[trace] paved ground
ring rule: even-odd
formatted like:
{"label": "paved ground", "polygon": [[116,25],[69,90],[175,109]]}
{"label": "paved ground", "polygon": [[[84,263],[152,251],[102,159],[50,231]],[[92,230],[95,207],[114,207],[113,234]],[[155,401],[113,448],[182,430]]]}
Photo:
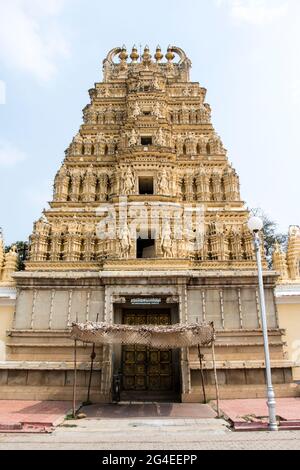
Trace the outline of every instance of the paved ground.
{"label": "paved ground", "polygon": [[40,430],[56,426],[62,423],[68,411],[71,407],[71,403],[64,401],[33,401],[11,400],[0,400],[0,430],[4,430],[7,428],[11,430],[23,429],[27,432],[32,432],[33,429]]}
{"label": "paved ground", "polygon": [[173,418],[180,418],[187,419],[191,418],[196,419],[202,419],[215,418],[216,414],[209,405],[195,404],[184,404],[174,403],[170,404],[166,403],[155,403],[145,404],[139,403],[131,404],[109,405],[93,405],[84,407],[80,410],[89,418],[100,418],[121,419],[132,418],[136,419],[141,418],[149,418],[153,419],[162,418],[166,419]]}
{"label": "paved ground", "polygon": [[235,433],[227,429],[226,424],[223,420],[211,419],[136,419],[124,419],[120,420],[102,419],[85,419],[76,422],[76,428],[73,421],[66,421],[64,425],[57,428],[53,434],[0,434],[0,450],[9,449],[18,450],[23,449],[60,450],[64,449],[115,450],[215,450],[231,449],[236,450],[300,449],[300,432],[296,431],[273,433],[266,432],[254,433]]}
{"label": "paved ground", "polygon": [[[266,403],[266,399],[243,399],[239,400],[225,400],[220,402],[220,408],[233,422],[241,422],[245,421],[245,417],[249,416],[264,417],[268,416],[268,408]],[[284,420],[300,420],[300,398],[276,398],[276,414]]]}
{"label": "paved ground", "polygon": [[[9,449],[45,449],[137,450],[206,450],[216,449],[252,450],[265,449],[300,449],[300,431],[281,431],[277,433],[263,432],[249,432],[239,433],[231,431],[224,420],[215,418],[215,413],[208,405],[192,404],[137,404],[120,406],[102,405],[86,407],[82,410],[88,417],[81,420],[66,420],[50,434],[34,434],[28,430],[24,433],[5,433],[4,429],[0,435],[0,450]],[[70,403],[62,402],[40,402],[0,401],[0,423],[4,421],[13,425],[23,420],[28,423],[50,423],[54,425],[62,421],[64,415],[70,408]],[[267,410],[264,400],[236,400],[222,402],[221,407],[228,414],[237,417],[255,413],[264,415]],[[287,401],[278,400],[278,411],[286,417],[296,417],[295,406],[298,410],[299,400],[287,399]]]}

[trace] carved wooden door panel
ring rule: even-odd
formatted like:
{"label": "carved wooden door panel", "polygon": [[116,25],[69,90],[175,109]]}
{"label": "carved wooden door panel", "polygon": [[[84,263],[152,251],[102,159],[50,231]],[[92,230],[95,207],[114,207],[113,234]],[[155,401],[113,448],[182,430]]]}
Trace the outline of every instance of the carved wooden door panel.
{"label": "carved wooden door panel", "polygon": [[[123,390],[128,391],[171,391],[173,388],[172,365],[172,350],[162,351],[140,346],[123,346],[122,351]],[[126,312],[123,316],[123,323],[134,325],[166,325],[171,324],[170,312],[150,312],[149,314],[136,312]]]}

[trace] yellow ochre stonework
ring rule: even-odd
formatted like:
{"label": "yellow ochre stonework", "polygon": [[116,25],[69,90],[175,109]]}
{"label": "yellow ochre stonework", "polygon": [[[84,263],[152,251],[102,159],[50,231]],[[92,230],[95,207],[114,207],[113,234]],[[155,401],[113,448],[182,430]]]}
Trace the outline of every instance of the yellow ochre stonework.
{"label": "yellow ochre stonework", "polygon": [[[103,79],[90,90],[90,102],[83,110],[83,124],[66,151],[64,161],[55,178],[53,199],[49,208],[35,224],[30,240],[30,255],[25,271],[15,275],[18,292],[15,318],[7,343],[7,363],[2,365],[0,396],[71,399],[72,393],[73,342],[68,338],[72,322],[94,320],[116,323],[160,321],[166,317],[170,323],[214,322],[217,332],[216,353],[221,396],[225,398],[265,396],[264,359],[256,268],[251,235],[247,227],[248,212],[241,198],[238,174],[229,163],[226,151],[211,122],[211,109],[206,100],[206,89],[190,80],[191,62],[182,49],[171,45],[164,55],[159,46],[153,55],[146,45],[141,58],[135,46],[129,54],[124,45],[109,52],[103,64]],[[105,347],[98,348],[91,392],[92,400],[111,401],[112,374],[126,371],[126,399],[175,399],[193,403],[202,399],[198,353],[196,348],[173,351],[172,355],[155,351]],[[277,275],[264,264],[264,272],[274,384],[278,395],[296,395],[298,390],[292,379],[293,362],[288,360],[279,325],[274,293]],[[88,380],[90,347],[79,345],[78,397],[85,399]],[[203,362],[208,397],[214,398],[214,379],[210,350],[203,348]]]}
{"label": "yellow ochre stonework", "polygon": [[[296,226],[290,226],[287,253],[282,250],[277,242],[275,246],[273,257],[273,262],[274,268],[280,275],[279,281],[276,288],[276,295],[279,317],[279,326],[285,330],[285,335],[287,343],[289,358],[293,361],[300,363],[300,227]],[[295,380],[300,380],[300,366],[293,368],[293,375]]]}
{"label": "yellow ochre stonework", "polygon": [[1,229],[0,230],[0,362],[6,360],[6,332],[11,329],[12,325],[15,308],[16,291],[15,286],[15,282],[11,275],[17,270],[18,255],[14,246],[7,254],[5,251],[3,236]]}

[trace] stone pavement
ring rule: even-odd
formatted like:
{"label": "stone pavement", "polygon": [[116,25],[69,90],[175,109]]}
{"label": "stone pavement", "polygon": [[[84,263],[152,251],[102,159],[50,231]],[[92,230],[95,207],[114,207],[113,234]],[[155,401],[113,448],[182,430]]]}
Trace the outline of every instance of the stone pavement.
{"label": "stone pavement", "polygon": [[154,419],[161,418],[169,419],[180,418],[187,419],[191,418],[196,419],[216,418],[216,413],[209,405],[180,403],[159,403],[121,403],[118,405],[102,405],[98,404],[82,407],[80,411],[84,413],[89,418],[107,418],[111,419],[140,418],[150,418]]}
{"label": "stone pavement", "polygon": [[229,430],[225,421],[216,419],[131,419],[118,420],[112,419],[86,419],[74,421],[66,421],[51,434],[0,434],[0,450],[20,450],[26,449],[59,450],[65,449],[72,450],[199,450],[221,450],[225,449],[242,450],[274,449],[291,450],[300,449],[300,432],[296,431],[272,433],[266,432],[237,433]]}
{"label": "stone pavement", "polygon": [[64,401],[33,401],[11,400],[0,400],[0,430],[3,432],[7,431],[12,432],[48,432],[63,422],[68,411],[71,407],[71,403]]}
{"label": "stone pavement", "polygon": [[[260,430],[268,428],[268,409],[266,399],[241,399],[239,400],[225,400],[220,402],[220,407],[225,417],[229,418],[233,425],[235,430],[249,430],[253,429]],[[279,426],[282,428],[292,430],[300,430],[300,398],[276,398],[276,413],[278,417]]]}
{"label": "stone pavement", "polygon": [[[257,417],[264,417],[268,416],[268,409],[266,399],[240,399],[238,400],[225,400],[220,402],[220,407],[224,414],[229,417],[233,421],[245,421],[244,417],[254,415]],[[300,420],[300,398],[276,398],[276,414],[284,420]]]}

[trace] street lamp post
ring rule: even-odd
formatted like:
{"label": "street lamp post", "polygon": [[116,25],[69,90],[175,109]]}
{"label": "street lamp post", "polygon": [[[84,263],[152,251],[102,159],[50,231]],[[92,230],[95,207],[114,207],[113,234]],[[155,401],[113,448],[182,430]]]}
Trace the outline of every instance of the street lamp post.
{"label": "street lamp post", "polygon": [[260,301],[261,315],[263,333],[265,356],[265,362],[267,385],[267,403],[269,411],[269,427],[270,431],[278,431],[278,428],[276,416],[276,406],[275,395],[272,383],[272,377],[270,359],[268,332],[265,299],[261,253],[261,242],[259,234],[263,227],[263,223],[261,219],[257,217],[253,217],[248,221],[248,226],[254,236],[254,244],[258,273]]}

